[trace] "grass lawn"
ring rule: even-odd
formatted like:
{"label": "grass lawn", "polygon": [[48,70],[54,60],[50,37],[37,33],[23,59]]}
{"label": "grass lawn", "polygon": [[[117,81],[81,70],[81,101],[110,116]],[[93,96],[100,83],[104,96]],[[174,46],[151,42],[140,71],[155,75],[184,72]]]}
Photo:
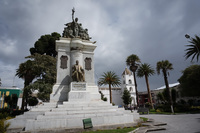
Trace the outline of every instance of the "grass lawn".
{"label": "grass lawn", "polygon": [[[116,129],[104,130],[91,131],[83,132],[84,133],[95,133],[93,132],[98,133],[126,133],[132,131],[141,126],[141,123],[137,123],[139,124],[135,127],[128,127]],[[142,122],[146,122],[148,119],[149,118],[141,117],[139,118],[142,119]]]}
{"label": "grass lawn", "polygon": [[116,129],[108,130],[100,130],[94,131],[82,132],[85,133],[95,133],[93,132],[98,133],[125,133],[135,130],[136,128],[131,127],[129,128]]}

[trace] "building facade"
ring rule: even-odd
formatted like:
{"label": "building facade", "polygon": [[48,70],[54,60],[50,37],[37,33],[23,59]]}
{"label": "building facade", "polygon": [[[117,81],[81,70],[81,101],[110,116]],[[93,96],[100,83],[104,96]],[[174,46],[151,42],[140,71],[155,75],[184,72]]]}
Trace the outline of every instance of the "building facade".
{"label": "building facade", "polygon": [[121,86],[122,90],[122,95],[124,91],[124,89],[126,89],[130,92],[132,100],[131,104],[133,105],[131,106],[137,106],[136,97],[136,93],[134,79],[133,73],[127,68],[125,68],[124,72],[122,74],[122,82]]}
{"label": "building facade", "polygon": [[[131,104],[132,106],[136,106],[137,105],[136,98],[136,94],[134,81],[134,77],[132,72],[127,68],[126,67],[123,73],[122,72],[121,81],[121,88],[112,88],[112,101],[115,105],[122,106],[124,105],[123,102],[122,98],[124,90],[125,89],[126,89],[130,92],[132,100]],[[105,98],[106,96],[108,103],[110,100],[109,93],[109,89],[107,88],[99,88],[99,92],[100,90],[103,94]]]}
{"label": "building facade", "polygon": [[0,87],[0,108],[4,108],[9,106],[8,105],[5,101],[5,97],[8,96],[13,96],[11,95],[16,94],[18,98],[18,100],[16,104],[16,106],[20,107],[21,105],[21,101],[20,103],[21,99],[20,97],[22,96],[22,90],[21,89],[14,86],[12,87]]}

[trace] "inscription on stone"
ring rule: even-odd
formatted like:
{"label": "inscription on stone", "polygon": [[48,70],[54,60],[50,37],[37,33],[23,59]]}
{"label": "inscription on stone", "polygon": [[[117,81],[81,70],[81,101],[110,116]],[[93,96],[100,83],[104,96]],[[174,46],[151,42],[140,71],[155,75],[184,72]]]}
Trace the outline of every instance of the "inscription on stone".
{"label": "inscription on stone", "polygon": [[92,59],[87,57],[85,59],[85,69],[89,71],[90,70],[92,69],[91,66]]}
{"label": "inscription on stone", "polygon": [[72,82],[71,86],[71,90],[74,91],[86,91],[86,83],[82,83],[78,82],[80,83],[76,82],[78,83]]}
{"label": "inscription on stone", "polygon": [[67,68],[67,64],[68,58],[67,56],[63,56],[63,54],[60,58],[61,62],[60,64],[60,68],[65,69]]}

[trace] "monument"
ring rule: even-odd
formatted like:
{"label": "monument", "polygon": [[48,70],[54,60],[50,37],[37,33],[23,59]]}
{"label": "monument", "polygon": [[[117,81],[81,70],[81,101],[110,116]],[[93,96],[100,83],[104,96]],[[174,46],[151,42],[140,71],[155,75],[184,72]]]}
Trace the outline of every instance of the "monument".
{"label": "monument", "polygon": [[100,99],[100,95],[98,91],[98,87],[95,85],[94,72],[94,51],[97,46],[93,43],[95,42],[90,41],[91,37],[89,37],[88,30],[83,28],[81,23],[78,23],[78,18],[74,18],[74,14],[75,10],[73,8],[72,11],[72,22],[65,24],[68,27],[65,27],[63,33],[62,37],[58,40],[56,42],[56,51],[58,52],[57,59],[57,78],[56,83],[53,88],[52,94],[50,96],[50,102],[76,101],[85,101],[98,100]]}
{"label": "monument", "polygon": [[83,28],[81,23],[78,23],[78,18],[74,18],[75,9],[72,9],[72,22],[65,24],[67,27],[64,28],[63,34],[61,38],[56,41],[56,51],[58,52],[57,59],[57,76],[56,83],[53,87],[52,92],[50,96],[50,103],[43,103],[43,104],[31,109],[31,110],[23,115],[18,116],[14,119],[8,120],[11,124],[9,128],[8,132],[12,132],[14,130],[19,131],[23,130],[29,132],[50,132],[53,130],[61,130],[65,131],[73,129],[83,129],[83,119],[90,118],[92,122],[94,128],[117,127],[121,127],[129,125],[133,125],[139,117],[138,113],[132,113],[116,106],[112,106],[110,103],[102,101],[98,89],[97,85],[95,85],[94,72],[94,51],[96,48],[95,42],[90,41],[91,38],[88,33],[88,30]]}

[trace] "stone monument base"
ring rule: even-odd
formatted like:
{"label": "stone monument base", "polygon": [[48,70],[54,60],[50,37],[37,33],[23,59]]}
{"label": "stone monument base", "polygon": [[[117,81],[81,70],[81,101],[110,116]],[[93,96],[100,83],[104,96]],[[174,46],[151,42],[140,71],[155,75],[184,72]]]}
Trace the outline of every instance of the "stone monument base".
{"label": "stone monument base", "polygon": [[59,104],[57,103],[45,103],[42,105],[37,106],[31,109],[30,111],[26,112],[22,115],[16,116],[16,118],[8,120],[5,122],[10,122],[10,126],[8,129],[7,133],[11,133],[12,131],[17,132],[35,132],[33,133],[50,132],[54,133],[58,130],[63,129],[84,129],[83,123],[83,119],[91,118],[92,123],[94,128],[96,128],[100,127],[100,129],[105,128],[103,127],[108,127],[116,125],[119,127],[124,126],[122,125],[132,124],[132,125],[136,124],[138,119],[139,119],[139,115],[136,111],[132,112],[129,110],[124,110],[124,108],[119,108],[116,106],[112,106],[110,103],[99,100],[100,101],[80,102],[64,102]]}
{"label": "stone monument base", "polygon": [[50,95],[50,102],[61,102],[69,100],[68,99],[68,93],[70,89],[69,90],[69,86],[65,85],[57,84],[56,83],[53,87],[52,93]]}
{"label": "stone monument base", "polygon": [[68,102],[75,102],[73,101],[80,102],[84,102],[88,101],[87,102],[96,100],[100,100],[100,95],[98,91],[97,92],[98,87],[96,86],[88,86],[87,83],[83,82],[71,82],[70,86],[70,90],[68,98]]}

